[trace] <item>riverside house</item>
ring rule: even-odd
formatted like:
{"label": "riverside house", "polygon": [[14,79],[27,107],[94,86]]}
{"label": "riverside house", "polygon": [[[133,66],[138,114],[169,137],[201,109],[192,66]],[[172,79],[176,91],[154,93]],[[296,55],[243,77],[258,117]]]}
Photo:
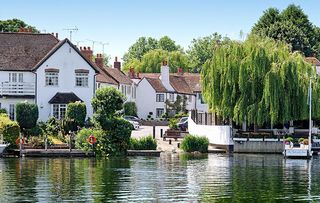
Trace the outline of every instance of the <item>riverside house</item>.
{"label": "riverside house", "polygon": [[167,101],[175,102],[178,96],[186,98],[186,110],[196,110],[200,116],[208,111],[208,105],[204,103],[201,92],[200,81],[200,74],[190,73],[183,73],[182,68],[179,68],[177,73],[169,73],[169,67],[166,61],[164,61],[161,67],[161,73],[135,73],[132,67],[129,72],[129,76],[137,85],[137,93],[136,102],[138,110],[138,117],[145,119],[152,111],[152,118],[156,119],[160,119],[162,115],[166,113],[170,113],[165,102]]}
{"label": "riverside house", "polygon": [[35,34],[30,32],[33,30],[21,29],[19,33],[0,33],[0,107],[6,109],[11,119],[15,119],[15,107],[18,102],[26,101],[37,104],[39,108],[39,120],[46,121],[48,117],[53,116],[59,119],[63,118],[66,110],[66,107],[69,102],[82,101],[86,104],[87,110],[87,116],[91,116],[93,112],[90,101],[95,92],[95,76],[99,71],[95,64],[89,60],[67,39],[59,41],[58,35],[48,34]]}

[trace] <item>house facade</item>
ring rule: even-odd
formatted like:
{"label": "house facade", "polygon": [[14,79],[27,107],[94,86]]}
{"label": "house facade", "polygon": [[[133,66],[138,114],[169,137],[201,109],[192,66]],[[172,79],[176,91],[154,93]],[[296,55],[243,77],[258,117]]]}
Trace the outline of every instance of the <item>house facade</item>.
{"label": "house facade", "polygon": [[202,98],[201,90],[200,85],[200,75],[192,73],[183,73],[181,68],[179,68],[178,73],[173,74],[169,72],[169,68],[168,63],[164,61],[161,67],[161,73],[143,73],[135,74],[132,68],[129,72],[130,78],[137,83],[137,93],[136,102],[138,110],[138,117],[145,119],[149,117],[156,119],[160,119],[164,113],[170,114],[174,114],[166,102],[174,103],[178,97],[185,99],[186,110],[197,110],[198,113],[203,113],[208,112],[208,106],[204,102]]}
{"label": "house facade", "polygon": [[59,119],[63,118],[66,111],[66,107],[69,102],[82,101],[86,104],[87,110],[87,116],[92,116],[93,111],[91,105],[91,99],[94,95],[95,91],[95,76],[99,71],[94,64],[89,61],[68,39],[60,40],[51,34],[37,34],[25,33],[0,33],[0,72],[0,107],[6,109],[11,119],[15,119],[15,107],[17,103],[26,101],[37,104],[39,108],[39,120],[46,121],[49,117],[53,116]]}

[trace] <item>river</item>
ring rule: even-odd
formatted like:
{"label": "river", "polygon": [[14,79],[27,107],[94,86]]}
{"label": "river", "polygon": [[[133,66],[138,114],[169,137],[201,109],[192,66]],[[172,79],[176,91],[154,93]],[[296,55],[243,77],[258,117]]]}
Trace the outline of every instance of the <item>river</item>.
{"label": "river", "polygon": [[213,202],[290,202],[294,200],[305,201],[320,201],[320,158],[315,157],[311,160],[284,160],[282,155],[210,154],[194,156],[179,154],[162,154],[161,157],[136,157],[103,159],[75,158],[10,158],[0,159],[0,202],[62,202],[66,201],[77,202]]}

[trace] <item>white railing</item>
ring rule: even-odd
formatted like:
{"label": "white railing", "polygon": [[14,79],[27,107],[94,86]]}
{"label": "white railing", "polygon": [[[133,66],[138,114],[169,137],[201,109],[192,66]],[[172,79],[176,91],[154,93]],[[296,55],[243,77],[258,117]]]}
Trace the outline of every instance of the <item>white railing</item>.
{"label": "white railing", "polygon": [[0,88],[0,94],[3,96],[11,95],[12,96],[26,96],[35,95],[35,84],[33,83],[19,82],[21,83],[7,82],[2,82]]}

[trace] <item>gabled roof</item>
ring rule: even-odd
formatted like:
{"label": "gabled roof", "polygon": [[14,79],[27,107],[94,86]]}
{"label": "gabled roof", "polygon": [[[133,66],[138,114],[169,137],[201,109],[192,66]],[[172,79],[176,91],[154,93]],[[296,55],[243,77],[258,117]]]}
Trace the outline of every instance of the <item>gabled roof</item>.
{"label": "gabled roof", "polygon": [[172,75],[170,75],[169,78],[170,84],[174,89],[177,93],[184,94],[193,94],[193,93],[187,82],[185,80],[184,76]]}
{"label": "gabled roof", "polygon": [[57,92],[50,100],[48,103],[51,104],[67,104],[72,102],[81,101],[82,103],[82,100],[76,95],[72,92]]}
{"label": "gabled roof", "polygon": [[150,84],[156,92],[160,92],[164,93],[168,91],[167,90],[163,85],[160,79],[156,78],[145,78]]}
{"label": "gabled roof", "polygon": [[48,52],[54,47],[58,44],[59,40],[50,34],[45,34],[23,33],[0,33],[0,70],[19,71],[31,71],[41,59],[43,59]]}
{"label": "gabled roof", "polygon": [[312,64],[312,65],[319,66],[320,66],[320,61],[315,57],[305,57],[305,61]]}
{"label": "gabled roof", "polygon": [[99,74],[97,75],[96,80],[98,82],[111,84],[116,85],[118,85],[117,81],[115,80],[111,77],[105,73],[101,70]]}
{"label": "gabled roof", "polygon": [[121,71],[119,69],[115,68],[104,68],[103,70],[106,74],[110,76],[116,81],[120,84],[122,84],[131,85],[132,83],[131,79]]}
{"label": "gabled roof", "polygon": [[66,38],[65,39],[61,41],[57,44],[41,59],[35,66],[32,70],[34,71],[35,70],[41,66],[45,61],[59,49],[63,44],[68,43],[70,46],[71,47],[94,69],[96,73],[99,73],[99,69],[94,63],[89,60],[80,52],[78,48],[74,45]]}

